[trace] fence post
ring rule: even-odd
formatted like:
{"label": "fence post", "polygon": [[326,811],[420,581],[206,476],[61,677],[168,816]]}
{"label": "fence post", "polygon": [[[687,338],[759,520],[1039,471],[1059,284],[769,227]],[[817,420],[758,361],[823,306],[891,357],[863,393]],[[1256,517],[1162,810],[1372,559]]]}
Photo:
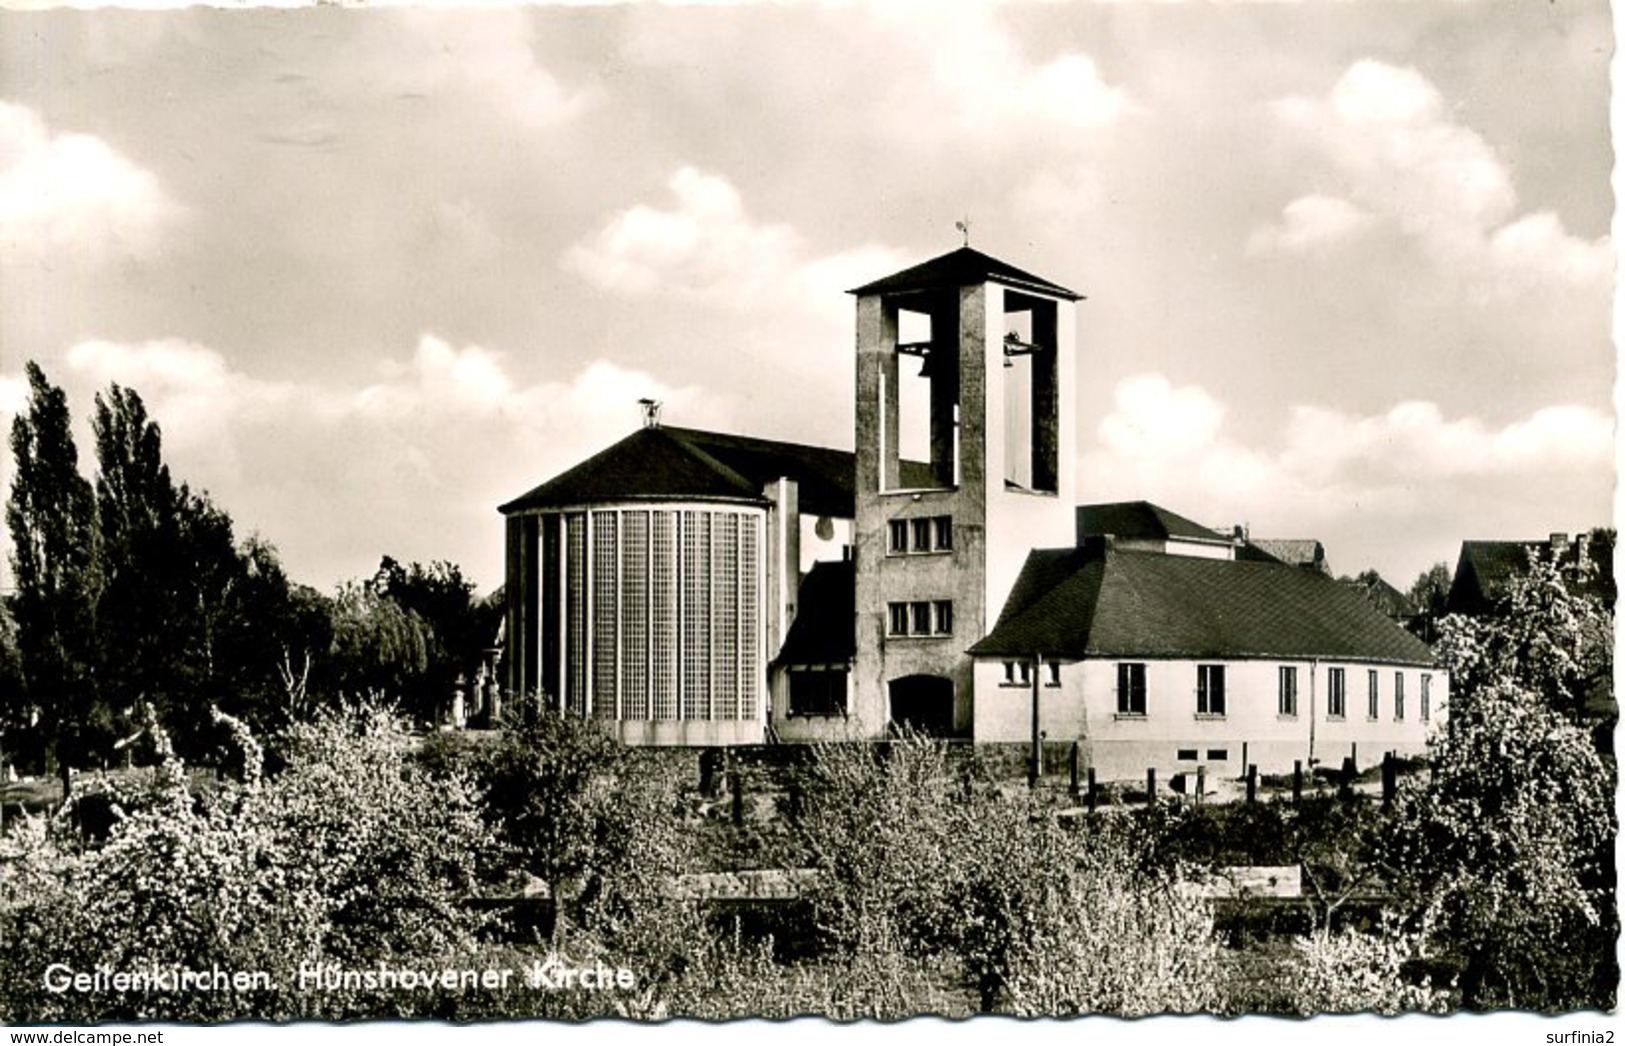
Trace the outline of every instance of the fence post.
{"label": "fence post", "polygon": [[736,769],[728,772],[729,785],[732,793],[732,819],[735,826],[742,826],[744,822],[744,816],[745,810],[743,776],[741,772]]}
{"label": "fence post", "polygon": [[1294,760],[1292,791],[1292,801],[1295,806],[1301,802],[1303,785],[1303,766],[1302,759]]}
{"label": "fence post", "polygon": [[1354,796],[1354,782],[1357,775],[1356,764],[1353,755],[1345,758],[1342,767],[1340,787],[1340,798],[1351,800]]}
{"label": "fence post", "polygon": [[1156,769],[1153,767],[1148,767],[1147,772],[1147,797],[1146,801],[1148,806],[1154,805],[1156,796]]}
{"label": "fence post", "polygon": [[1382,766],[1382,800],[1385,807],[1392,804],[1396,788],[1397,766],[1392,751],[1384,754]]}
{"label": "fence post", "polygon": [[1197,805],[1201,805],[1204,800],[1206,770],[1205,766],[1198,766],[1195,777],[1195,791],[1194,800]]}
{"label": "fence post", "polygon": [[1091,813],[1095,812],[1097,802],[1096,779],[1096,769],[1092,766],[1087,769],[1087,803],[1088,809]]}
{"label": "fence post", "polygon": [[1080,749],[1079,743],[1074,739],[1069,754],[1069,794],[1075,800],[1079,795]]}
{"label": "fence post", "polygon": [[1250,804],[1256,802],[1257,784],[1257,768],[1255,764],[1247,764],[1246,769],[1246,802]]}

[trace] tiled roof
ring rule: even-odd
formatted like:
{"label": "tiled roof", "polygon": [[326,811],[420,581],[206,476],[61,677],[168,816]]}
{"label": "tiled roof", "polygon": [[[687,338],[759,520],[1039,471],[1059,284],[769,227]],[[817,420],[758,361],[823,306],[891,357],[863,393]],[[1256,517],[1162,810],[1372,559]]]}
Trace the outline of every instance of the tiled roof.
{"label": "tiled roof", "polygon": [[[801,513],[849,519],[854,515],[855,460],[850,451],[685,428],[657,426],[641,428],[605,450],[500,507],[503,513],[526,509],[566,507],[607,501],[692,499],[764,503],[763,487],[784,476],[796,480]],[[906,485],[936,486],[925,463],[905,461],[902,465],[902,480]]]}
{"label": "tiled roof", "polygon": [[[1553,557],[1552,541],[1548,539],[1532,541],[1463,541],[1447,604],[1449,613],[1479,614],[1490,611],[1506,594],[1512,577],[1528,569],[1532,557],[1549,560]],[[1612,567],[1614,533],[1610,530],[1594,530],[1567,540],[1557,557],[1560,563],[1571,568],[1577,567],[1582,542],[1592,569],[1577,586],[1579,591],[1598,596],[1611,606],[1617,596]]]}
{"label": "tiled roof", "polygon": [[798,593],[796,616],[775,661],[780,664],[813,665],[847,663],[855,657],[855,568],[851,559],[837,562],[816,562],[802,582]]}
{"label": "tiled roof", "polygon": [[1408,596],[1401,592],[1383,578],[1378,576],[1373,579],[1363,580],[1356,578],[1347,579],[1340,582],[1353,588],[1362,594],[1387,616],[1395,620],[1413,617],[1420,612]]}
{"label": "tiled roof", "polygon": [[1080,542],[1089,537],[1110,536],[1122,539],[1190,539],[1214,542],[1226,541],[1226,537],[1219,532],[1154,504],[1144,501],[1079,505],[1076,510],[1077,538]]}
{"label": "tiled roof", "polygon": [[853,295],[886,294],[977,285],[988,280],[1073,301],[1080,299],[1082,295],[966,246],[849,291]]}
{"label": "tiled roof", "polygon": [[1319,540],[1311,539],[1259,539],[1249,539],[1250,544],[1254,545],[1279,562],[1297,566],[1323,570],[1327,569],[1324,547]]}
{"label": "tiled roof", "polygon": [[1359,592],[1314,571],[1279,564],[1197,558],[1111,548],[1097,539],[1079,548],[1032,552],[993,631],[970,649],[973,655],[991,657],[1043,655],[1067,659],[1094,657],[1205,658],[1303,658],[1431,665],[1430,648],[1385,617]]}

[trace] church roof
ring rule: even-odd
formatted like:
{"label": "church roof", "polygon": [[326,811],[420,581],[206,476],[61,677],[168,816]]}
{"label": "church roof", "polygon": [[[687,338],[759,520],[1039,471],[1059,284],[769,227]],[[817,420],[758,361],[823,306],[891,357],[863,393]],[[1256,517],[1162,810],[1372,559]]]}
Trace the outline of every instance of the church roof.
{"label": "church roof", "polygon": [[780,664],[795,665],[844,664],[855,658],[855,566],[852,560],[815,562],[802,582],[798,593],[796,614],[775,662]]}
{"label": "church roof", "polygon": [[[796,480],[801,513],[849,519],[854,515],[855,458],[852,452],[774,440],[675,427],[653,426],[641,428],[599,453],[502,506],[503,514],[526,509],[558,508],[613,501],[699,500],[765,504],[764,488],[781,477]],[[903,462],[903,482],[930,486],[929,467],[919,462]]]}
{"label": "church roof", "polygon": [[1082,295],[966,246],[849,291],[853,295],[885,294],[968,286],[990,281],[1073,301],[1079,300]]}
{"label": "church roof", "polygon": [[1322,659],[1431,666],[1430,648],[1387,618],[1358,591],[1317,572],[1281,564],[1199,558],[1111,548],[1107,541],[1094,540],[1074,549],[1032,551],[993,630],[969,650],[976,657],[1024,657],[1037,653],[1063,659],[1103,658]]}
{"label": "church roof", "polygon": [[1077,540],[1095,536],[1110,536],[1125,540],[1146,539],[1180,539],[1219,542],[1228,540],[1221,533],[1157,505],[1143,501],[1106,503],[1078,506],[1076,510]]}

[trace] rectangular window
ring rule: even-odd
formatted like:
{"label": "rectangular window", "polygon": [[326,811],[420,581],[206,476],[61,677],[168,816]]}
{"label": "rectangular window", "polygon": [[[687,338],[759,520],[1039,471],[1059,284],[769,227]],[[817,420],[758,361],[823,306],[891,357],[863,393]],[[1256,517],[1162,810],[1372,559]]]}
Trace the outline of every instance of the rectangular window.
{"label": "rectangular window", "polygon": [[935,551],[948,551],[952,549],[952,532],[951,517],[947,516],[933,517],[933,542]]}
{"label": "rectangular window", "polygon": [[1375,670],[1368,670],[1368,720],[1376,720],[1379,715],[1379,673]]}
{"label": "rectangular window", "polygon": [[1395,672],[1394,679],[1394,717],[1396,721],[1404,720],[1405,716],[1404,676],[1402,672]]}
{"label": "rectangular window", "polygon": [[1031,683],[1031,666],[1029,662],[1023,661],[1004,661],[1003,666],[1004,673],[1001,685],[1016,687],[1029,687]]}
{"label": "rectangular window", "polygon": [[1199,749],[1178,749],[1176,758],[1181,761],[1196,761],[1199,757]]}
{"label": "rectangular window", "polygon": [[789,716],[840,716],[845,715],[847,672],[840,670],[790,670],[788,674],[790,687],[789,700]]}
{"label": "rectangular window", "polygon": [[1431,688],[1431,675],[1422,673],[1420,685],[1420,719],[1425,722],[1430,720]]}
{"label": "rectangular window", "polygon": [[1197,714],[1208,716],[1224,716],[1226,712],[1225,681],[1225,665],[1198,665]]}
{"label": "rectangular window", "polygon": [[1048,674],[1048,679],[1046,685],[1050,687],[1061,687],[1061,666],[1059,662],[1055,661],[1046,662],[1046,667]]}
{"label": "rectangular window", "polygon": [[900,602],[888,603],[889,618],[888,631],[890,635],[899,636],[906,636],[909,631],[909,604]]}
{"label": "rectangular window", "polygon": [[941,635],[951,634],[953,630],[953,605],[951,601],[940,600],[933,603],[935,633]]}
{"label": "rectangular window", "polygon": [[1117,668],[1117,713],[1123,715],[1144,716],[1146,712],[1146,676],[1144,663],[1118,663]]}
{"label": "rectangular window", "polygon": [[1328,693],[1327,716],[1332,719],[1344,719],[1346,712],[1346,691],[1345,670],[1341,668],[1329,668],[1328,673]]}
{"label": "rectangular window", "polygon": [[923,553],[931,550],[932,524],[930,518],[917,518],[910,521],[912,539],[911,552]]}
{"label": "rectangular window", "polygon": [[908,524],[906,520],[890,520],[888,527],[888,554],[898,555],[906,553],[908,549]]}
{"label": "rectangular window", "polygon": [[930,602],[918,601],[910,604],[910,634],[917,635],[929,635],[932,630],[931,626],[932,606]]}
{"label": "rectangular window", "polygon": [[1298,679],[1296,666],[1279,666],[1278,671],[1278,715],[1295,718],[1298,714]]}
{"label": "rectangular window", "polygon": [[1206,755],[1207,760],[1221,762],[1228,761],[1228,749],[1208,749]]}

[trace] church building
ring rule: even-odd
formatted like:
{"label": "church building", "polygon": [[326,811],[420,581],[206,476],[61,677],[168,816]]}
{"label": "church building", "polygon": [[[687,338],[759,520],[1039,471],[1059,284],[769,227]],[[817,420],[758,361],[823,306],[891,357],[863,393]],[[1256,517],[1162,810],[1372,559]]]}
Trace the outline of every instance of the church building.
{"label": "church building", "polygon": [[651,409],[641,430],[506,504],[506,686],[564,711],[603,720],[627,744],[718,745],[882,737],[898,726],[982,742],[1075,741],[1106,777],[1144,773],[1145,766],[1289,769],[1293,759],[1370,761],[1419,750],[1442,717],[1447,683],[1425,646],[1322,571],[1284,562],[1240,535],[1213,530],[1146,503],[1077,507],[1075,496],[1076,293],[966,246],[856,289],[855,452],[669,426]]}

